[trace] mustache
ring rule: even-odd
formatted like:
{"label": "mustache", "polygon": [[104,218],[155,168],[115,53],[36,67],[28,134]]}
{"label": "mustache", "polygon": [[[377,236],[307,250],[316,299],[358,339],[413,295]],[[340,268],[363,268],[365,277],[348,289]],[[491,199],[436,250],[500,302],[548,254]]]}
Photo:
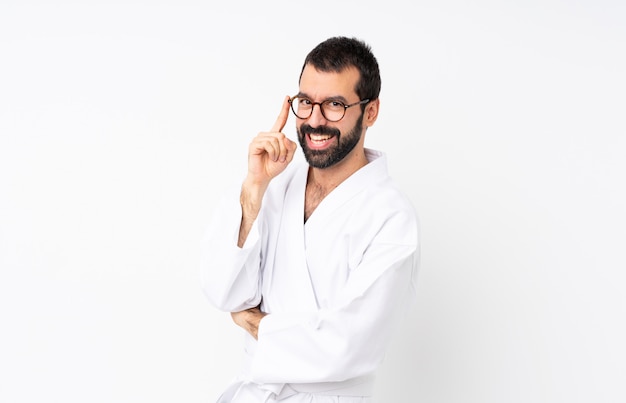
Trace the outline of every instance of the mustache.
{"label": "mustache", "polygon": [[304,134],[325,134],[340,137],[340,131],[339,129],[326,126],[320,126],[315,128],[305,123],[300,128],[300,132]]}

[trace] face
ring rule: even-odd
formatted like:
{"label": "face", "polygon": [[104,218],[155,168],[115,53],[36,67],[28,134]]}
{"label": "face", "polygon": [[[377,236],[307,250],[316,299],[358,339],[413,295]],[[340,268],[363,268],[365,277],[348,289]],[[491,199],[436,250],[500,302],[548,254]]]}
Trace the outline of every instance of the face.
{"label": "face", "polygon": [[[314,107],[312,115],[307,119],[297,119],[296,127],[299,141],[306,159],[310,166],[321,169],[331,167],[344,159],[360,142],[363,131],[363,114],[359,105],[347,109],[343,118],[337,122],[329,122],[322,116],[319,105]],[[319,72],[314,67],[307,65],[304,70],[300,82],[300,89],[299,96],[305,97],[315,102],[321,102],[328,99],[338,100],[346,104],[351,104],[360,100],[354,89],[359,77],[358,69],[352,68],[339,73],[329,72]]]}

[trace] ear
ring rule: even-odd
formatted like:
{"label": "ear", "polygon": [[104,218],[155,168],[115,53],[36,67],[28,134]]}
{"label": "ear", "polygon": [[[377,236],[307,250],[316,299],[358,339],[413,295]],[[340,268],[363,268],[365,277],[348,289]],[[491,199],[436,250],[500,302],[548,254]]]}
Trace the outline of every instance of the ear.
{"label": "ear", "polygon": [[380,102],[379,99],[377,99],[367,104],[364,113],[364,126],[369,127],[373,125],[377,119],[378,115]]}

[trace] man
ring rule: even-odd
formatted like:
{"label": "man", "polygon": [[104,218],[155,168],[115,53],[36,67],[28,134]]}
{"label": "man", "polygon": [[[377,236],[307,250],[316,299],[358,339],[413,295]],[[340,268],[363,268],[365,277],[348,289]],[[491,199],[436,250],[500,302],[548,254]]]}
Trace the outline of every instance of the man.
{"label": "man", "polygon": [[[258,134],[248,148],[248,174],[237,192],[225,197],[208,231],[203,269],[203,288],[210,302],[220,309],[231,313],[234,322],[246,330],[246,361],[241,374],[222,396],[219,402],[352,402],[371,402],[374,371],[382,360],[389,340],[412,299],[419,255],[417,218],[410,202],[394,185],[387,173],[385,154],[364,147],[365,133],[377,120],[379,109],[380,76],[378,64],[368,45],[356,39],[337,37],[321,42],[306,58],[300,77],[298,95],[285,98],[279,116],[271,131]],[[306,161],[293,161],[297,145],[281,132],[287,121],[291,109],[295,116],[298,139]]]}

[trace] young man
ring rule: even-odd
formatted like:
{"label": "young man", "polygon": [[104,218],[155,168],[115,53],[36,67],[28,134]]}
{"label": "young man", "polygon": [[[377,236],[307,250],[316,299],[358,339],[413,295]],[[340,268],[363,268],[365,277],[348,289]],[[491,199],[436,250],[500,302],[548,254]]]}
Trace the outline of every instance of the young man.
{"label": "young man", "polygon": [[[364,147],[366,130],[375,123],[379,110],[380,77],[378,64],[368,45],[356,39],[337,37],[321,42],[306,58],[300,77],[298,95],[284,100],[279,116],[271,131],[258,134],[249,145],[248,172],[238,193],[224,199],[208,231],[203,269],[203,288],[210,302],[219,309],[230,312],[235,323],[246,330],[246,364],[237,379],[224,393],[218,402],[353,402],[371,402],[374,375],[394,330],[412,300],[419,255],[417,218],[411,203],[395,186],[387,173],[385,154]],[[292,161],[297,145],[281,133],[291,110],[295,114],[298,139],[306,161]]]}

